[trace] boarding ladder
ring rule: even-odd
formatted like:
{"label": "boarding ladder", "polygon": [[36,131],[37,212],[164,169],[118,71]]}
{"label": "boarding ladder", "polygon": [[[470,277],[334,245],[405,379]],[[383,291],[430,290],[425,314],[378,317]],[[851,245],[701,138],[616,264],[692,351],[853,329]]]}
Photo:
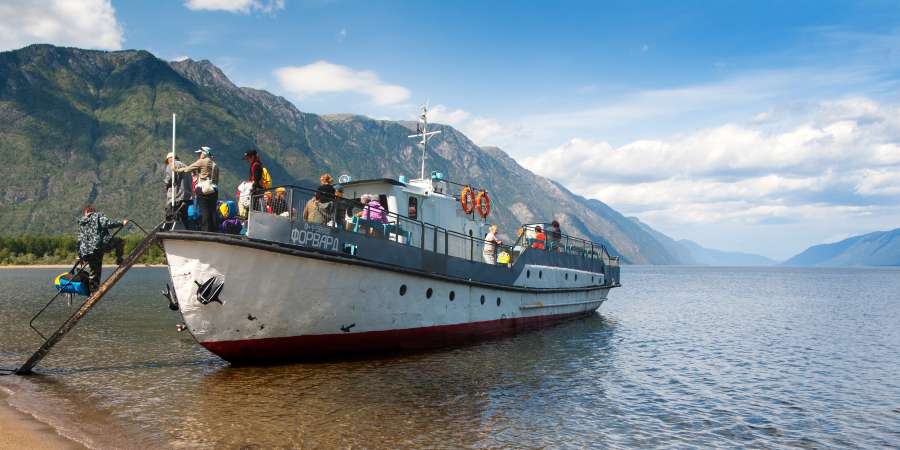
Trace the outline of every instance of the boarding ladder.
{"label": "boarding ladder", "polygon": [[146,236],[127,256],[116,268],[85,301],[78,310],[67,319],[42,345],[20,368],[16,369],[15,373],[19,375],[31,374],[34,367],[48,354],[52,347],[58,343],[117,283],[149,248],[156,243],[156,234],[158,227],[149,232],[144,231]]}

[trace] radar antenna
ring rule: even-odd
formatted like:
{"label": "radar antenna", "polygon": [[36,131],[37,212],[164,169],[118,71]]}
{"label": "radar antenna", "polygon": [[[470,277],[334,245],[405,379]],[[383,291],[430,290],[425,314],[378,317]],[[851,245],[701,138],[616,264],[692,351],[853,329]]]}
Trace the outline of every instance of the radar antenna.
{"label": "radar antenna", "polygon": [[422,161],[421,166],[420,179],[424,179],[427,142],[431,136],[441,133],[440,130],[428,132],[428,127],[427,115],[428,105],[427,100],[426,103],[422,105],[422,112],[417,125],[417,134],[409,135],[408,138],[421,138],[421,142],[417,142],[422,146]]}

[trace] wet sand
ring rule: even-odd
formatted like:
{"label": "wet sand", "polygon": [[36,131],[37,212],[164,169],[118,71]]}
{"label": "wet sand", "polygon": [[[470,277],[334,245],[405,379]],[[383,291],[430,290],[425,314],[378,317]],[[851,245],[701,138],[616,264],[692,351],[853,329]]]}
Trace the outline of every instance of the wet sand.
{"label": "wet sand", "polygon": [[7,401],[8,395],[0,388],[0,450],[13,449],[34,449],[38,450],[49,449],[83,449],[87,448],[78,443],[65,438],[58,434],[54,429],[30,416],[11,407]]}

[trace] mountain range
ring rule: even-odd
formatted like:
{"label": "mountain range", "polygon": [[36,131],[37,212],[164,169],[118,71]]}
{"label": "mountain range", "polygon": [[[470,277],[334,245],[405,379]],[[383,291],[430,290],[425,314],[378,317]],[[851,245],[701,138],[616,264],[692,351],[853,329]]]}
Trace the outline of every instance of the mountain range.
{"label": "mountain range", "polygon": [[[241,157],[246,149],[258,149],[276,184],[316,184],[319,173],[350,174],[356,179],[417,175],[421,151],[408,137],[416,122],[377,120],[355,114],[320,115],[303,112],[285,99],[262,90],[235,86],[221,70],[208,61],[164,61],[143,50],[109,52],[33,44],[22,49],[0,53],[0,173],[4,183],[0,190],[0,235],[71,233],[82,204],[93,203],[112,216],[127,216],[146,225],[161,221],[164,199],[163,158],[171,145],[171,113],[178,113],[177,149],[184,154],[202,145],[212,147],[221,171],[221,186],[237,186],[249,170]],[[559,183],[529,172],[499,148],[478,146],[453,127],[436,125],[441,132],[428,148],[427,166],[452,178],[488,190],[494,202],[492,219],[508,237],[521,224],[558,219],[565,232],[601,242],[626,262],[638,264],[714,264],[718,259],[701,247],[677,242],[599,201],[575,195]]]}
{"label": "mountain range", "polygon": [[784,262],[783,265],[794,266],[825,266],[829,267],[846,266],[900,266],[900,228],[889,231],[880,231],[858,236],[851,237],[838,242],[813,246]]}

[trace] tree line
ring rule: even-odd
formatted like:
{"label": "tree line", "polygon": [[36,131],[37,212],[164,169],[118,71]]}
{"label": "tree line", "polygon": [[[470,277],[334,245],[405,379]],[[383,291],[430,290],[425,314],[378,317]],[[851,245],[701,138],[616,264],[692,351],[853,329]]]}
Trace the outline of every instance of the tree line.
{"label": "tree line", "polygon": [[[52,264],[73,264],[77,258],[76,249],[78,240],[73,236],[19,235],[21,236],[0,236],[0,265],[29,265]],[[165,264],[165,255],[159,246],[153,245],[137,263],[144,264]],[[125,255],[129,254],[143,239],[143,235],[131,234],[123,237],[125,244]],[[104,258],[104,264],[115,264],[115,255],[108,252]]]}

